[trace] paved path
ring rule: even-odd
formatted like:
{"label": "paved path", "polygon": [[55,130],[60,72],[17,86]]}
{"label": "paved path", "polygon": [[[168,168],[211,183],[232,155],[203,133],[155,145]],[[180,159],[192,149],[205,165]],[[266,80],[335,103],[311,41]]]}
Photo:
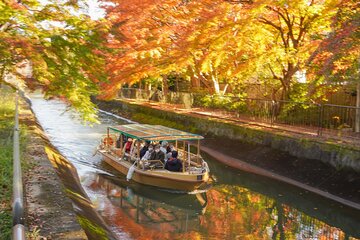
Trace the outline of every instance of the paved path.
{"label": "paved path", "polygon": [[317,135],[318,129],[309,127],[303,127],[281,124],[273,125],[269,123],[258,121],[249,118],[243,117],[237,117],[221,111],[214,111],[206,109],[200,108],[196,108],[186,109],[179,105],[156,102],[148,101],[144,100],[124,99],[118,99],[120,100],[135,104],[141,105],[157,109],[183,114],[194,115],[192,116],[211,118],[222,120],[246,127],[260,129],[266,131],[271,132],[282,135],[292,136],[300,138],[308,138],[320,142],[330,142],[350,147],[360,148],[360,138],[358,138],[347,136],[339,136],[334,132],[329,132],[323,131],[322,137]]}

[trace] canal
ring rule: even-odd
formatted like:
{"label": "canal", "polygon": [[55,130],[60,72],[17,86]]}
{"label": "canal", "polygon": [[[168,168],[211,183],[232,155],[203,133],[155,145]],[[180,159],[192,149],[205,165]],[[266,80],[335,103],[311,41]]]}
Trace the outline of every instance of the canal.
{"label": "canal", "polygon": [[[126,181],[124,176],[118,174],[110,167],[101,161],[98,155],[92,156],[101,137],[105,132],[108,125],[128,123],[128,120],[101,112],[100,117],[101,124],[90,126],[84,126],[74,112],[66,110],[64,103],[54,100],[46,101],[38,94],[31,95],[32,107],[41,125],[52,143],[64,157],[70,161],[76,170],[79,180],[67,184],[80,184],[96,210],[96,214],[100,216],[107,226],[112,235],[119,239],[356,239],[360,238],[360,215],[358,211],[350,209],[344,206],[294,187],[244,172],[234,170],[222,165],[207,155],[202,154],[209,164],[214,182],[212,187],[207,191],[188,194],[167,191]],[[74,209],[78,213],[85,210],[78,207]],[[89,217],[88,221],[97,221]],[[74,190],[81,186],[74,186]]]}

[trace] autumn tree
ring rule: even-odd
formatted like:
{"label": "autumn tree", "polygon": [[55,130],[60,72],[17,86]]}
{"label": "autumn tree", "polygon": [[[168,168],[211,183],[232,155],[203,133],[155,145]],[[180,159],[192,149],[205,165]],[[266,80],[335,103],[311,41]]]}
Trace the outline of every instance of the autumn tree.
{"label": "autumn tree", "polygon": [[[271,1],[267,0],[257,1],[212,1],[208,0],[192,1],[161,0],[155,1],[134,1],[130,3],[114,0],[115,5],[107,8],[107,16],[112,23],[113,34],[109,40],[110,47],[118,53],[109,57],[108,69],[111,76],[111,82],[103,86],[104,92],[114,94],[121,84],[136,82],[147,77],[162,78],[170,73],[175,72],[186,76],[191,83],[192,89],[205,88],[208,93],[225,93],[228,85],[234,91],[237,85],[260,84],[272,90],[263,92],[263,96],[274,99],[293,100],[305,100],[296,98],[300,96],[310,98],[312,93],[306,93],[310,89],[316,89],[318,82],[311,77],[310,68],[313,54],[332,31],[333,20],[339,8],[339,0],[325,1]],[[301,74],[306,77],[307,83],[305,88],[296,88]],[[221,90],[220,83],[224,86]]]}
{"label": "autumn tree", "polygon": [[[309,65],[311,77],[323,84],[330,84],[333,86],[340,86],[344,84],[356,86],[357,101],[356,106],[360,109],[360,78],[359,74],[360,64],[360,4],[358,1],[348,0],[342,0],[336,14],[333,19],[332,30],[328,36],[313,53],[309,59]],[[360,133],[360,110],[357,108],[355,123],[355,131]]]}
{"label": "autumn tree", "polygon": [[138,1],[128,4],[121,1],[115,1],[115,6],[108,7],[107,16],[113,23],[113,32],[117,32],[119,38],[114,37],[110,38],[110,46],[120,53],[111,57],[108,65],[112,84],[107,84],[104,91],[109,93],[110,89],[115,89],[123,83],[130,83],[149,76],[156,77],[163,77],[172,72],[179,73],[188,77],[193,88],[206,88],[211,92],[220,93],[219,82],[226,82],[232,78],[232,70],[238,63],[234,61],[234,57],[245,47],[238,43],[237,36],[238,29],[233,26],[240,25],[241,8],[240,4],[230,4],[221,0],[215,1],[206,0],[189,2],[169,0],[160,1]]}
{"label": "autumn tree", "polygon": [[[336,12],[337,1],[298,1],[263,1],[263,3],[253,10],[254,20],[259,22],[268,32],[270,36],[263,41],[267,46],[265,54],[267,59],[262,63],[264,72],[260,73],[266,78],[269,77],[281,84],[274,88],[273,99],[277,91],[281,90],[280,99],[289,100],[293,85],[297,82],[296,73],[306,70],[306,63],[311,54],[330,31],[331,19]],[[254,21],[253,24],[259,24]]]}
{"label": "autumn tree", "polygon": [[5,0],[0,3],[0,65],[1,81],[6,73],[17,74],[17,68],[25,61],[31,65],[32,71],[32,77],[23,79],[29,86],[35,83],[43,89],[46,97],[60,96],[66,98],[69,104],[81,112],[85,120],[95,120],[95,109],[90,100],[90,96],[97,93],[98,83],[105,80],[104,69],[105,63],[103,55],[105,49],[102,45],[107,28],[104,21],[93,21],[85,12],[85,1],[48,1],[44,4],[38,0],[24,1]]}

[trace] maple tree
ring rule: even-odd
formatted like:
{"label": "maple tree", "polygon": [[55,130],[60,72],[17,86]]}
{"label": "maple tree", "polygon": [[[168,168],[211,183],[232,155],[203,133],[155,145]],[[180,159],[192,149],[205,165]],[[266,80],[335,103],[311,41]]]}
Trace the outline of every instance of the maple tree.
{"label": "maple tree", "polygon": [[[104,85],[104,91],[109,97],[117,91],[123,83],[134,83],[146,78],[165,79],[166,86],[166,76],[173,73],[180,74],[191,83],[192,91],[203,87],[211,93],[224,94],[229,86],[234,91],[240,85],[261,84],[268,87],[263,96],[275,99],[288,99],[299,100],[299,97],[311,97],[312,92],[308,93],[309,89],[317,90],[318,82],[310,75],[310,68],[313,54],[332,31],[333,20],[339,9],[340,0],[322,1],[211,1],[205,0],[195,1],[157,0],[159,1],[136,1],[129,3],[121,1],[113,1],[116,5],[107,8],[107,17],[112,23],[114,34],[110,40],[110,47],[114,48],[119,53],[109,57],[108,69],[111,76],[111,83]],[[306,77],[307,83],[305,88],[298,83],[301,74]]]}
{"label": "maple tree", "polygon": [[358,70],[360,66],[359,62],[360,56],[360,4],[358,1],[348,0],[342,0],[333,19],[331,32],[325,40],[321,42],[320,46],[314,52],[309,59],[312,72],[315,76],[313,77],[324,77],[329,82],[336,82],[353,81],[358,79]]}
{"label": "maple tree", "polygon": [[106,80],[104,69],[105,63],[103,54],[106,49],[102,45],[108,27],[104,21],[94,21],[88,15],[83,14],[86,1],[48,1],[44,4],[36,0],[20,1],[6,0],[0,2],[0,43],[0,65],[1,81],[6,73],[12,73],[19,76],[16,71],[22,63],[28,62],[32,69],[32,77],[22,78],[30,86],[35,84],[43,89],[46,97],[60,96],[68,100],[69,104],[79,111],[85,120],[96,121],[94,105],[90,102],[90,96],[97,93],[98,82]]}
{"label": "maple tree", "polygon": [[296,74],[307,70],[306,64],[311,54],[330,31],[331,20],[336,12],[338,1],[265,1],[256,9],[254,9],[254,15],[257,19],[271,35],[265,41],[267,48],[265,53],[266,57],[263,63],[263,71],[258,71],[262,77],[278,81],[279,85],[274,85],[272,96],[274,100],[277,91],[281,90],[280,99],[286,100],[290,99],[292,89],[297,83],[298,78]]}
{"label": "maple tree", "polygon": [[[117,88],[124,82],[131,83],[150,76],[160,78],[172,72],[180,73],[190,78],[193,87],[200,87],[201,84],[208,88],[218,92],[218,80],[222,74],[228,72],[223,70],[226,64],[220,58],[226,60],[226,48],[220,55],[213,50],[220,50],[223,44],[222,40],[226,37],[226,32],[222,30],[225,21],[231,22],[234,17],[227,13],[230,9],[236,15],[239,5],[231,5],[221,1],[213,1],[181,2],[169,1],[147,2],[141,1],[128,4],[121,1],[115,1],[117,4],[108,8],[107,18],[111,20],[115,31],[122,33],[118,39],[111,38],[110,46],[118,51],[119,55],[110,57],[109,69],[111,76],[111,84],[107,84],[104,91],[108,93]],[[134,18],[134,9],[140,9],[144,12],[138,17]],[[208,33],[217,31],[217,35]],[[214,59],[217,54],[219,59]]]}
{"label": "maple tree", "polygon": [[[339,88],[342,84],[351,85],[356,85],[356,93],[357,97],[356,106],[360,108],[360,82],[359,78],[360,60],[360,4],[358,1],[348,0],[342,0],[337,11],[337,15],[333,18],[332,31],[330,35],[321,43],[317,50],[313,53],[309,59],[310,64],[309,65],[311,77],[324,86],[330,84],[330,88]],[[355,131],[360,133],[360,110],[357,108],[355,119]]]}

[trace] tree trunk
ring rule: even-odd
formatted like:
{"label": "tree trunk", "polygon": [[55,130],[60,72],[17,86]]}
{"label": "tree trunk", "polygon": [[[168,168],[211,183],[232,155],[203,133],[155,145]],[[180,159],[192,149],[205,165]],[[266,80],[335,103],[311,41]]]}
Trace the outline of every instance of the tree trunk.
{"label": "tree trunk", "polygon": [[213,75],[211,77],[213,84],[213,86],[215,94],[219,94],[220,92],[220,86],[217,78]]}
{"label": "tree trunk", "polygon": [[163,101],[165,101],[166,103],[167,99],[166,101],[168,94],[168,80],[167,75],[163,75],[162,78],[162,89]]}
{"label": "tree trunk", "polygon": [[200,81],[199,77],[198,77],[194,75],[192,75],[191,78],[191,87],[194,88],[200,88]]}
{"label": "tree trunk", "polygon": [[221,94],[225,95],[228,88],[229,84],[226,84],[223,90],[223,93]]}
{"label": "tree trunk", "polygon": [[189,66],[187,70],[188,73],[190,77],[190,86],[193,88],[200,88],[201,84],[200,86],[200,80],[195,71],[195,69],[190,66]]}
{"label": "tree trunk", "polygon": [[357,84],[357,94],[356,105],[357,109],[356,109],[355,126],[355,132],[358,133],[360,132],[360,79],[359,82]]}

